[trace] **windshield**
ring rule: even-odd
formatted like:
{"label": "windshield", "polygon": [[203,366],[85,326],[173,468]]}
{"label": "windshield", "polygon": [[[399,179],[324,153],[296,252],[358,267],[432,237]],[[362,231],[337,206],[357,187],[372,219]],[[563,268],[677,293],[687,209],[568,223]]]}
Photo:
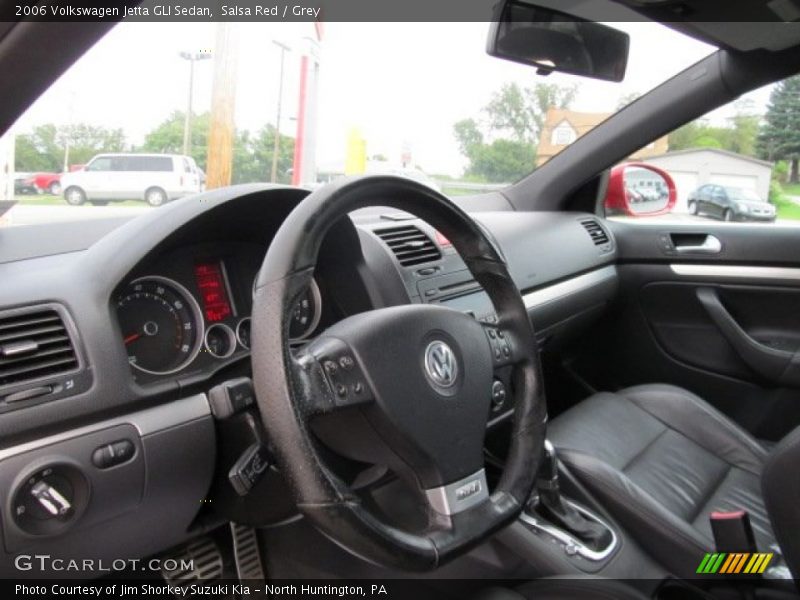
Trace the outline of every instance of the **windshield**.
{"label": "windshield", "polygon": [[[389,173],[410,177],[451,195],[472,194],[502,188],[539,168],[617,110],[714,50],[710,47],[653,22],[610,24],[631,34],[629,67],[623,83],[604,82],[560,74],[540,77],[532,68],[486,55],[487,23],[283,23],[121,23],[105,36],[42,96],[4,137],[0,150],[13,157],[13,208],[0,218],[4,226],[144,212],[191,194],[232,183],[276,181],[313,188],[349,173]],[[663,140],[657,140],[642,153],[663,154]]]}

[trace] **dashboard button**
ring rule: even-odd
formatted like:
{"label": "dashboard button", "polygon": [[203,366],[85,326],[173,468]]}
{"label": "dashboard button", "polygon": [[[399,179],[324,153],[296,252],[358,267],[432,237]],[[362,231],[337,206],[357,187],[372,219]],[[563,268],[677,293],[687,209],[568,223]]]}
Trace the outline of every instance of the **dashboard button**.
{"label": "dashboard button", "polygon": [[135,447],[132,441],[128,440],[118,440],[118,441],[105,445],[96,449],[92,455],[92,462],[97,468],[104,469],[122,464],[130,460],[135,455]]}

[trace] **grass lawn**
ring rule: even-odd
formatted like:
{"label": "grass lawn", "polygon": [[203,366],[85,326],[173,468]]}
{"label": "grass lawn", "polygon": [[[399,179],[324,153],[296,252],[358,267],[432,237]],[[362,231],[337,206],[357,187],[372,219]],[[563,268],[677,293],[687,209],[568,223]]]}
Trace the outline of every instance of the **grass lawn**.
{"label": "grass lawn", "polygon": [[[33,194],[29,195],[16,195],[15,200],[22,205],[59,205],[68,206],[63,197],[46,194]],[[135,201],[124,201],[122,202],[115,202],[109,203],[109,206],[145,206],[145,202]],[[85,206],[92,206],[88,201]]]}
{"label": "grass lawn", "polygon": [[793,196],[800,196],[800,184],[784,183],[786,184],[780,184],[785,194]]}
{"label": "grass lawn", "polygon": [[[777,218],[781,219],[800,220],[800,205],[793,202],[784,197],[780,197],[774,201],[777,211]],[[798,190],[800,191],[800,186],[798,186]]]}

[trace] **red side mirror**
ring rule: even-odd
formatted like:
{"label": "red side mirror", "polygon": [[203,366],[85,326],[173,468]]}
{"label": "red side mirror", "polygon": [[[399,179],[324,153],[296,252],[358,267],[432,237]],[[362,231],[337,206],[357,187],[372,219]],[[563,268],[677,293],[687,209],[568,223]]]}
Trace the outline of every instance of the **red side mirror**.
{"label": "red side mirror", "polygon": [[649,164],[632,162],[618,165],[611,170],[604,204],[608,216],[618,215],[635,216],[655,216],[669,213],[673,208],[677,200],[677,194],[674,182],[669,174],[665,171]]}

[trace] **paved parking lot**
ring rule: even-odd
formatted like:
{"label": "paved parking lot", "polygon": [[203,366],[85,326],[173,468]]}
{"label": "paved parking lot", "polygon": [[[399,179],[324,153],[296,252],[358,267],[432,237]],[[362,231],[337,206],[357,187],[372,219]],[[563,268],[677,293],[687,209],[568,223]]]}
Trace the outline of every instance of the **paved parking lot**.
{"label": "paved parking lot", "polygon": [[32,205],[18,204],[0,218],[0,225],[5,226],[24,225],[81,220],[93,218],[103,218],[123,216],[134,216],[153,209],[147,205],[137,206],[112,206],[97,207],[93,206],[45,205]]}

